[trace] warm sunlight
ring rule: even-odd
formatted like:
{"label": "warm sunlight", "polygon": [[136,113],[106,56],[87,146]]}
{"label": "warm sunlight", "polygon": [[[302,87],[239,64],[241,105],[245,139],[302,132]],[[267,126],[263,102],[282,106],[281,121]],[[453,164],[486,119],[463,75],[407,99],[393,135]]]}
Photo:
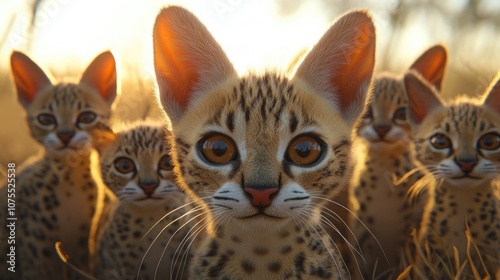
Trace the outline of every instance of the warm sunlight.
{"label": "warm sunlight", "polygon": [[[56,68],[62,65],[66,67],[85,63],[98,52],[104,49],[110,49],[119,56],[124,68],[140,66],[142,73],[151,73],[151,27],[159,8],[166,4],[175,4],[175,1],[153,1],[147,5],[137,1],[130,1],[125,5],[119,0],[100,1],[96,0],[78,1],[47,0],[41,2],[34,20],[33,36],[22,30],[28,27],[30,19],[27,15],[18,14],[8,42],[14,49],[28,49],[40,63]],[[305,4],[301,11],[292,17],[278,15],[276,3],[263,0],[249,2],[241,0],[193,1],[181,1],[183,6],[192,10],[204,23],[223,47],[239,72],[245,72],[247,68],[259,70],[265,67],[285,67],[298,51],[311,46],[321,35],[331,22],[325,15],[319,12],[320,8],[318,2]],[[28,36],[33,40],[26,40]]]}
{"label": "warm sunlight", "polygon": [[0,274],[2,279],[372,279],[500,279],[500,161],[500,0],[77,0],[0,0],[0,237]]}

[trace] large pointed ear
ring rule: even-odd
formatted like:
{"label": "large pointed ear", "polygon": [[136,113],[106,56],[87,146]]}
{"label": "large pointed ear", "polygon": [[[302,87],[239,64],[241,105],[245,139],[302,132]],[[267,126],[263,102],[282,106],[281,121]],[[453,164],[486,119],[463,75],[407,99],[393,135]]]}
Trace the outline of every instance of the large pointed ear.
{"label": "large pointed ear", "polygon": [[207,90],[230,77],[238,75],[233,66],[220,46],[201,22],[191,13],[183,8],[175,6],[171,6],[161,10],[156,19],[153,31],[154,63],[156,76],[159,89],[160,100],[164,109],[172,121],[176,122],[187,108],[192,100],[195,93]]}
{"label": "large pointed ear", "polygon": [[376,37],[374,25],[370,13],[360,10],[345,14],[329,29],[312,49],[297,69],[294,79],[299,79],[305,82],[317,92],[327,95],[335,101],[340,112],[350,124],[354,123],[362,112],[371,83],[375,61],[375,49]]}
{"label": "large pointed ear", "polygon": [[438,45],[433,46],[426,51],[411,65],[410,69],[413,69],[417,71],[439,91],[441,90],[441,84],[444,76],[447,60],[447,52],[446,48],[442,45],[438,44]]}
{"label": "large pointed ear", "polygon": [[19,102],[26,108],[35,98],[38,93],[43,89],[53,85],[50,79],[40,67],[26,55],[18,51],[14,51],[11,55],[11,68],[17,92]]}
{"label": "large pointed ear", "polygon": [[112,103],[115,98],[117,94],[117,83],[116,64],[115,59],[113,55],[110,51],[105,51],[96,57],[90,64],[86,69],[81,78],[80,83],[82,83],[96,89],[99,93],[108,103]]}
{"label": "large pointed ear", "polygon": [[440,99],[436,90],[429,82],[422,77],[420,73],[414,70],[410,70],[405,74],[404,79],[405,86],[408,102],[408,114],[409,122],[412,127],[417,127],[430,113],[443,106],[444,102]]}
{"label": "large pointed ear", "polygon": [[489,108],[500,114],[500,73],[497,74],[497,75],[490,84],[483,98],[483,104],[487,106]]}

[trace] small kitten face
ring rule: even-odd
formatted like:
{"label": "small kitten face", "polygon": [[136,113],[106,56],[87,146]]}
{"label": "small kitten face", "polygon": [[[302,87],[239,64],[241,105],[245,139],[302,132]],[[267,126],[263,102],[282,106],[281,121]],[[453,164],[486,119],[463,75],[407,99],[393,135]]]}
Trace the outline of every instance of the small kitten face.
{"label": "small kitten face", "polygon": [[202,23],[191,13],[183,8],[172,6],[162,10],[156,20],[153,35],[155,71],[159,88],[159,98],[172,124],[173,136],[169,140],[174,148],[175,171],[182,188],[215,218],[230,220],[231,226],[260,231],[277,230],[294,222],[305,223],[319,223],[319,212],[325,200],[334,198],[350,177],[350,152],[353,127],[364,109],[367,95],[371,85],[375,53],[375,34],[372,20],[364,10],[347,14],[330,28],[303,60],[291,79],[270,71],[259,75],[253,73],[240,77],[220,46]]}
{"label": "small kitten face", "polygon": [[419,160],[438,178],[444,178],[459,187],[472,187],[497,177],[500,170],[500,119],[490,111],[475,102],[469,101],[458,101],[452,105],[444,107],[424,120],[415,135],[416,153]]}
{"label": "small kitten face", "polygon": [[[350,128],[335,111],[331,111],[331,104],[300,86],[295,86],[286,78],[270,74],[262,77],[255,76],[245,78],[231,86],[212,91],[184,117],[179,126],[192,128],[180,130],[175,139],[178,153],[178,161],[182,163],[181,172],[191,190],[200,198],[211,194],[208,202],[214,213],[225,211],[237,222],[248,224],[271,220],[276,224],[296,218],[305,218],[311,214],[311,206],[322,202],[316,198],[327,194],[334,196],[338,187],[347,179],[350,145]],[[264,194],[258,191],[265,188],[269,193]],[[335,131],[328,128],[332,126],[336,127]]]}
{"label": "small kitten face", "polygon": [[27,116],[32,136],[38,141],[45,146],[48,151],[54,154],[61,156],[66,154],[71,150],[84,150],[90,148],[93,131],[99,123],[108,123],[110,116],[110,106],[101,96],[85,86],[73,84],[59,84],[39,94],[38,98],[31,104],[27,110]]}
{"label": "small kitten face", "polygon": [[411,139],[411,130],[408,123],[406,114],[407,104],[404,86],[401,79],[388,75],[383,75],[374,79],[374,89],[371,100],[358,130],[358,134],[369,142],[371,147],[379,149],[382,148],[391,148],[397,145],[406,145]]}
{"label": "small kitten face", "polygon": [[91,140],[97,144],[101,139],[102,133],[106,133],[111,111],[111,105],[116,95],[116,65],[114,57],[109,51],[103,52],[92,61],[83,73],[79,83],[59,83],[54,85],[48,75],[32,60],[26,55],[15,50],[11,56],[11,68],[17,92],[19,102],[23,105],[27,113],[27,118],[32,137],[42,144],[50,155],[58,157],[67,156],[86,156],[90,155]]}
{"label": "small kitten face", "polygon": [[453,103],[447,104],[441,100],[433,88],[415,72],[408,72],[405,76],[405,86],[409,104],[409,122],[414,132],[415,152],[418,160],[438,179],[443,178],[457,187],[470,188],[478,186],[497,178],[500,170],[500,81],[499,76],[494,80],[480,101],[465,97],[456,98]]}
{"label": "small kitten face", "polygon": [[159,124],[153,125],[139,125],[118,133],[115,140],[107,146],[101,150],[101,167],[103,179],[105,183],[122,202],[130,202],[136,205],[146,207],[165,205],[165,199],[171,198],[174,195],[182,195],[175,183],[169,151],[165,142],[166,133],[163,125]]}

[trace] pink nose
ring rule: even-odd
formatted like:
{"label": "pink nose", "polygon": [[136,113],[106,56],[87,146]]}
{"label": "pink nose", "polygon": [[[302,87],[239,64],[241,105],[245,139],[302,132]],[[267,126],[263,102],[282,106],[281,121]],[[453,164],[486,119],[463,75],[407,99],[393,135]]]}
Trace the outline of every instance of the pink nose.
{"label": "pink nose", "polygon": [[388,125],[376,125],[378,126],[374,126],[374,129],[381,139],[382,138],[388,133],[388,131],[392,128]]}
{"label": "pink nose", "polygon": [[467,161],[457,161],[457,163],[463,172],[471,172],[476,164],[477,164],[477,160],[471,160]]}
{"label": "pink nose", "polygon": [[154,186],[143,186],[142,188],[145,194],[150,195],[154,193],[156,187]]}
{"label": "pink nose", "polygon": [[72,132],[58,132],[57,135],[58,137],[65,145],[68,144],[74,135],[76,133]]}
{"label": "pink nose", "polygon": [[252,188],[244,188],[244,191],[250,195],[252,199],[251,204],[256,207],[266,207],[270,205],[271,203],[271,196],[275,193],[277,193],[279,189],[277,188],[264,188],[260,189]]}

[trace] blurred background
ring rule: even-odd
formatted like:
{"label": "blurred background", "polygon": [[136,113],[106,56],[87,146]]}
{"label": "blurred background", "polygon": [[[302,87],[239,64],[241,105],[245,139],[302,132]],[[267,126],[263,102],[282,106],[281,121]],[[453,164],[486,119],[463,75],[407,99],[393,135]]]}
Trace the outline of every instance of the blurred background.
{"label": "blurred background", "polygon": [[239,72],[244,73],[249,69],[258,71],[267,68],[284,70],[299,52],[309,49],[338,16],[353,8],[368,8],[373,15],[377,29],[377,71],[389,71],[401,74],[427,47],[437,43],[444,43],[449,49],[449,61],[443,87],[444,98],[451,98],[458,94],[480,95],[500,69],[500,0],[390,0],[386,1],[370,0],[317,0],[313,1],[297,0],[187,0],[181,1],[133,0],[0,0],[0,177],[3,183],[7,162],[14,162],[18,165],[39,151],[40,147],[29,135],[22,107],[18,104],[11,79],[9,57],[13,49],[24,51],[44,69],[50,71],[57,81],[77,81],[83,70],[97,54],[107,49],[112,50],[118,61],[118,73],[121,86],[119,99],[115,102],[114,122],[130,121],[148,116],[162,117],[154,98],[154,72],[152,64],[152,25],[160,7],[170,4],[177,4],[188,8],[201,19],[219,42]]}

